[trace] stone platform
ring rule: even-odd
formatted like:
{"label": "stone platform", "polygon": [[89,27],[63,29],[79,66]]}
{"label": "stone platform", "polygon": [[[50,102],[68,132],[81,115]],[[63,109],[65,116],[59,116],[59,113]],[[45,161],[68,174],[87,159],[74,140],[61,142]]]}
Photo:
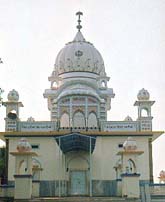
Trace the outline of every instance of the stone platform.
{"label": "stone platform", "polygon": [[53,198],[47,197],[48,198],[44,197],[46,198],[37,198],[30,200],[22,200],[6,201],[2,201],[5,202],[141,202],[141,200],[139,199],[130,199],[126,198],[112,197],[59,197],[61,198],[57,197],[51,197]]}
{"label": "stone platform", "polygon": [[[9,198],[0,198],[0,202],[147,202],[145,201],[141,201],[141,199],[131,199],[127,198],[111,197],[91,197],[93,198],[87,197],[63,197],[59,198],[51,197],[53,198],[47,197],[48,198],[44,197],[46,198],[37,198],[29,200],[16,200]],[[148,202],[165,202],[165,198],[159,197],[151,199],[152,200]]]}

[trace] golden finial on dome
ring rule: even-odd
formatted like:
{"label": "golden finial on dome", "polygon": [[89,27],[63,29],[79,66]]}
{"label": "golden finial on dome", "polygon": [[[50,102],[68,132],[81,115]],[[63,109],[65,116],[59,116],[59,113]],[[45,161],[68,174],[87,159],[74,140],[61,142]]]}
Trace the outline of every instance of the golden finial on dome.
{"label": "golden finial on dome", "polygon": [[79,32],[82,27],[80,24],[81,23],[80,16],[84,14],[83,13],[79,11],[75,14],[78,15],[78,25],[76,26],[78,30]]}

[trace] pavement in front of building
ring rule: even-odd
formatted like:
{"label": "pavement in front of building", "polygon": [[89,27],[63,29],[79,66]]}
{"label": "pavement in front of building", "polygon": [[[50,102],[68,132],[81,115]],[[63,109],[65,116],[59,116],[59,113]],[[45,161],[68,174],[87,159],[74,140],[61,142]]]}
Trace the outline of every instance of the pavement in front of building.
{"label": "pavement in front of building", "polygon": [[[60,197],[62,198],[56,197],[46,197],[44,198],[37,198],[29,200],[17,200],[4,198],[0,198],[0,202],[143,202],[139,199],[121,198],[117,197],[91,197],[93,198],[87,197]],[[151,199],[151,201],[149,202],[165,202],[165,198],[154,198],[156,199]]]}
{"label": "pavement in front of building", "polygon": [[[91,197],[93,198],[87,197],[62,197],[58,198],[57,196],[57,198],[53,197],[52,198],[48,197],[49,198],[44,197],[46,198],[40,198],[29,200],[27,201],[26,199],[25,201],[21,200],[21,202],[141,202],[141,200],[139,199],[131,199],[115,197]],[[14,200],[14,202],[20,202],[20,200]]]}

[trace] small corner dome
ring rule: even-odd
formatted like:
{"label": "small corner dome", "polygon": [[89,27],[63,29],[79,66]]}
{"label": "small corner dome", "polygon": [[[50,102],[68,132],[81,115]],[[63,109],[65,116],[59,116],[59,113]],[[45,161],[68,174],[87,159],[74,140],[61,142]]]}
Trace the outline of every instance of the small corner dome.
{"label": "small corner dome", "polygon": [[27,140],[26,138],[21,138],[17,145],[17,151],[20,152],[30,152],[32,148],[30,144]]}
{"label": "small corner dome", "polygon": [[123,120],[126,121],[133,121],[133,119],[129,116],[128,116]]}
{"label": "small corner dome", "polygon": [[160,178],[165,178],[165,171],[163,170],[161,170],[159,174]]}
{"label": "small corner dome", "polygon": [[98,50],[93,46],[93,44],[85,40],[85,39],[80,31],[78,31],[73,41],[69,42],[65,46],[58,54],[55,61],[54,70],[58,75],[61,74],[71,72],[89,72],[101,75],[105,74],[105,70],[103,58],[102,57]]}
{"label": "small corner dome", "polygon": [[138,100],[142,101],[149,100],[150,99],[150,95],[148,91],[147,90],[143,88],[144,89],[142,89],[139,91],[137,96]]}
{"label": "small corner dome", "polygon": [[19,99],[19,95],[17,91],[13,89],[14,90],[11,90],[8,94],[8,101],[18,101]]}

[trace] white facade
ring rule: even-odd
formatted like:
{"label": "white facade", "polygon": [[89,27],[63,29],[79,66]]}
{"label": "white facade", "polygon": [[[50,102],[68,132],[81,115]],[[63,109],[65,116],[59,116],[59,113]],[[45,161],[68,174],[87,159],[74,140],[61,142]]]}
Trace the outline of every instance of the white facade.
{"label": "white facade", "polygon": [[[50,84],[50,88],[45,90],[44,96],[48,101],[48,109],[50,112],[50,121],[46,121],[40,122],[31,117],[26,121],[20,121],[19,116],[19,108],[23,106],[19,99],[18,93],[13,89],[8,96],[8,101],[4,102],[6,109],[6,132],[2,134],[5,139],[8,151],[8,179],[9,183],[14,183],[13,177],[15,173],[14,164],[14,157],[9,153],[16,150],[19,139],[23,137],[27,138],[32,147],[32,151],[36,152],[38,156],[33,158],[34,163],[33,167],[39,167],[39,173],[33,172],[33,180],[40,180],[40,196],[75,195],[106,196],[114,196],[118,194],[117,185],[117,181],[120,181],[123,173],[128,171],[128,174],[138,174],[140,181],[152,181],[152,141],[163,133],[152,131],[152,123],[151,106],[155,103],[150,98],[148,91],[144,89],[140,90],[137,96],[137,100],[134,105],[138,108],[137,120],[133,121],[131,117],[127,116],[123,121],[107,121],[107,112],[111,107],[111,100],[115,95],[112,88],[108,88],[109,77],[106,75],[103,58],[96,48],[90,42],[86,41],[79,28],[74,40],[66,44],[64,48],[58,53],[52,74],[49,78]],[[123,144],[128,137],[132,137],[136,142],[138,151],[143,151],[143,154],[133,160],[129,159],[125,168],[122,159],[118,152],[123,151]],[[26,175],[26,164],[21,171]],[[143,111],[148,112],[143,117]],[[133,162],[134,170],[133,168],[130,162]]]}

